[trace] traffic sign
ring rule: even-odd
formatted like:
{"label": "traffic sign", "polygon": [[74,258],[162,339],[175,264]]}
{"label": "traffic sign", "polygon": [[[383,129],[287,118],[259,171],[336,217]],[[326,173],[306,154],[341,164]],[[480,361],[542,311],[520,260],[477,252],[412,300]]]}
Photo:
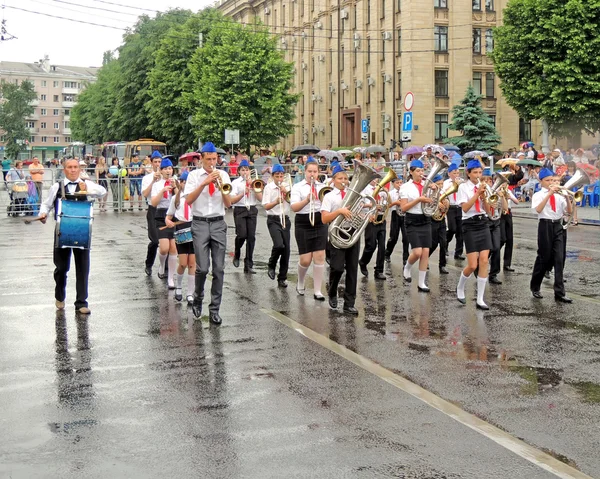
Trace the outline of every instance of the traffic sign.
{"label": "traffic sign", "polygon": [[226,128],[225,133],[224,143],[228,145],[238,145],[240,144],[239,135],[239,130],[227,130]]}
{"label": "traffic sign", "polygon": [[401,141],[404,142],[408,142],[412,140],[412,132],[403,132],[401,137]]}
{"label": "traffic sign", "polygon": [[405,96],[404,103],[404,110],[409,111],[413,108],[414,104],[414,95],[413,93],[409,91]]}
{"label": "traffic sign", "polygon": [[369,119],[362,119],[361,122],[361,133],[365,134],[369,132],[369,123],[370,123]]}
{"label": "traffic sign", "polygon": [[403,132],[408,131],[412,131],[413,127],[413,113],[411,112],[405,112],[403,115],[403,119],[402,130]]}
{"label": "traffic sign", "polygon": [[361,140],[366,141],[368,140],[368,133],[361,133]]}

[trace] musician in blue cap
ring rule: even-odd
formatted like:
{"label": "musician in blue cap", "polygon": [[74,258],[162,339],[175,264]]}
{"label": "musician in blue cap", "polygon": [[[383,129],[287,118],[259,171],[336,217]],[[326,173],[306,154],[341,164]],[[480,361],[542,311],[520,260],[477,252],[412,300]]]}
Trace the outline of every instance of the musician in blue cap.
{"label": "musician in blue cap", "polygon": [[[501,189],[494,193],[498,196],[498,200],[495,204],[490,204],[490,209],[489,226],[492,243],[492,247],[490,251],[489,260],[490,266],[488,280],[490,284],[502,284],[502,281],[497,277],[501,270],[500,252],[501,244],[501,218],[502,212],[508,209],[508,205],[504,193]],[[483,180],[491,187],[493,184],[493,179],[490,168],[486,168],[483,172]]]}
{"label": "musician in blue cap", "polygon": [[213,143],[207,141],[201,149],[201,168],[194,170],[189,175],[184,190],[185,201],[192,207],[192,230],[194,249],[196,256],[196,277],[195,292],[192,310],[195,317],[199,318],[202,313],[202,306],[206,278],[211,267],[212,258],[212,276],[211,299],[209,306],[209,321],[213,324],[218,325],[222,323],[219,311],[221,305],[224,276],[227,232],[227,225],[225,221],[225,209],[231,206],[231,182],[229,176],[225,171],[216,169],[217,157],[217,152]]}
{"label": "musician in blue cap", "polygon": [[477,271],[477,297],[476,308],[484,310],[490,309],[484,301],[484,295],[488,277],[489,255],[492,245],[488,216],[490,210],[486,198],[487,193],[482,178],[483,170],[479,160],[470,160],[467,165],[467,172],[468,180],[459,186],[457,201],[461,206],[462,211],[463,234],[467,258],[467,264],[461,274],[457,288],[457,299],[462,304],[466,304],[465,285],[476,269]]}
{"label": "musician in blue cap", "polygon": [[142,195],[148,203],[148,207],[146,217],[149,243],[147,249],[147,254],[145,262],[145,272],[147,276],[151,276],[153,267],[158,249],[158,232],[155,221],[156,212],[156,208],[150,204],[150,198],[153,185],[162,178],[160,171],[160,167],[162,160],[162,156],[158,151],[154,151],[151,156],[152,170],[142,178]]}
{"label": "musician in blue cap", "polygon": [[[434,253],[438,246],[440,247],[439,258],[439,274],[450,274],[446,268],[447,261],[446,257],[447,251],[447,233],[445,216],[449,208],[449,201],[447,198],[440,202],[438,211],[441,218],[436,217],[435,215],[431,217],[432,221],[431,225],[432,231],[432,245],[430,251],[430,256]],[[443,187],[444,181],[442,175],[437,175],[432,180],[443,193]]]}
{"label": "musician in blue cap", "polygon": [[539,173],[541,189],[533,195],[531,208],[538,216],[538,249],[530,283],[530,287],[533,297],[537,299],[543,299],[540,289],[545,273],[554,267],[554,292],[555,300],[564,303],[572,303],[572,299],[566,296],[563,277],[565,246],[565,235],[562,221],[564,216],[571,213],[572,207],[571,202],[566,200],[563,196],[559,194],[560,187],[552,170],[544,168]]}
{"label": "musician in blue cap", "polygon": [[258,212],[256,205],[262,201],[262,188],[264,188],[264,182],[262,187],[257,189],[253,188],[250,173],[250,166],[248,161],[245,159],[236,167],[240,177],[232,182],[231,202],[233,206],[233,211],[236,233],[233,265],[237,268],[240,263],[241,250],[245,242],[246,245],[246,255],[244,261],[244,273],[255,274],[253,267],[253,253],[255,245],[256,237],[257,216]]}
{"label": "musician in blue cap", "polygon": [[[462,208],[457,202],[457,191],[448,197],[449,203],[449,209],[447,213],[447,244],[448,246],[454,237],[456,238],[454,253],[454,260],[464,260],[463,251],[462,215]],[[443,191],[447,190],[452,186],[453,182],[462,182],[458,165],[452,164],[448,169],[448,179],[445,180],[443,184]]]}

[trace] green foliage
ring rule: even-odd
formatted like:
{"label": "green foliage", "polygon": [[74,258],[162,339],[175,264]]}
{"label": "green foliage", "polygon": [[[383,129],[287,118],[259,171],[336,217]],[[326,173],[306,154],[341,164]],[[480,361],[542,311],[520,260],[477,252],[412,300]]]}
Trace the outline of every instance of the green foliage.
{"label": "green foliage", "polygon": [[0,84],[0,98],[4,98],[4,102],[0,103],[0,128],[5,132],[4,135],[6,139],[5,156],[10,159],[16,160],[20,152],[26,149],[26,140],[28,140],[30,133],[26,125],[26,119],[34,113],[35,109],[32,103],[37,97],[34,86],[31,82],[26,80],[19,85],[2,81]]}
{"label": "green foliage", "polygon": [[250,145],[267,146],[277,142],[279,138],[293,132],[294,107],[300,96],[289,93],[292,86],[293,68],[291,63],[285,62],[283,55],[277,48],[277,39],[261,26],[246,27],[233,23],[229,28],[215,29],[210,33],[204,48],[198,51],[190,65],[194,84],[194,95],[198,106],[193,120],[203,141],[211,141],[222,145],[224,129],[239,129],[242,146],[248,151]]}
{"label": "green foliage", "polygon": [[495,151],[501,140],[495,128],[489,115],[482,109],[481,104],[482,96],[477,94],[470,83],[462,101],[452,108],[452,123],[448,124],[449,129],[462,132],[461,136],[444,139],[444,143],[453,144],[461,149],[461,153],[474,150],[482,150],[490,152]]}
{"label": "green foliage", "polygon": [[573,135],[585,129],[591,132],[600,131],[600,32],[598,21],[600,14],[600,0],[511,0],[504,11],[504,25],[494,30],[495,48],[492,55],[497,73],[501,81],[500,85],[507,103],[526,119],[547,119],[552,134],[559,137]]}

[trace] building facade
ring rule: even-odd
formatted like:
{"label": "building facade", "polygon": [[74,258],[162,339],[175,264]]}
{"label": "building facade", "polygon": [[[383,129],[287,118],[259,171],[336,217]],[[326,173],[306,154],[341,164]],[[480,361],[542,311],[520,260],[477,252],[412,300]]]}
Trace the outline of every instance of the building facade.
{"label": "building facade", "polygon": [[[502,138],[501,149],[507,149],[529,139],[541,145],[541,124],[522,121],[503,99],[489,54],[493,48],[493,28],[502,23],[502,12],[508,0],[316,0],[222,0],[219,7],[223,13],[241,23],[252,24],[257,17],[276,35],[287,60],[295,65],[295,92],[303,94],[296,108],[296,132],[282,142],[281,147],[287,149],[297,144],[312,143],[321,146],[349,146],[367,143],[389,145],[389,139],[400,140],[402,131],[403,99],[408,91],[414,94],[412,143],[419,145],[438,142],[448,135],[457,136],[457,132],[448,131],[452,107],[463,98],[470,82],[483,97],[483,108],[492,117]],[[369,119],[370,128],[367,134],[361,132],[362,119]]]}
{"label": "building facade", "polygon": [[[45,56],[41,61],[32,63],[10,62],[0,61],[0,81],[19,83],[28,80],[32,82],[39,98],[34,102],[35,111],[27,120],[30,136],[27,150],[21,154],[22,158],[39,157],[41,161],[58,157],[60,151],[73,141],[70,128],[70,113],[77,100],[78,96],[88,83],[96,80],[97,68],[90,68],[50,64],[49,58]],[[4,137],[0,137],[0,150],[4,149]]]}

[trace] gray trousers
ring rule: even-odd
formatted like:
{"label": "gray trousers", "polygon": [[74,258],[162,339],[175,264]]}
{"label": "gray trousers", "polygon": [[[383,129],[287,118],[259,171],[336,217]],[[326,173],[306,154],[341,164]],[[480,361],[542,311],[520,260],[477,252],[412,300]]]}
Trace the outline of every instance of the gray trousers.
{"label": "gray trousers", "polygon": [[192,234],[197,267],[196,270],[195,301],[202,302],[204,297],[204,289],[205,281],[211,265],[212,259],[212,276],[211,301],[209,305],[209,313],[218,313],[221,303],[224,278],[224,268],[226,248],[227,229],[227,225],[224,220],[212,222],[208,222],[194,219],[192,223]]}

